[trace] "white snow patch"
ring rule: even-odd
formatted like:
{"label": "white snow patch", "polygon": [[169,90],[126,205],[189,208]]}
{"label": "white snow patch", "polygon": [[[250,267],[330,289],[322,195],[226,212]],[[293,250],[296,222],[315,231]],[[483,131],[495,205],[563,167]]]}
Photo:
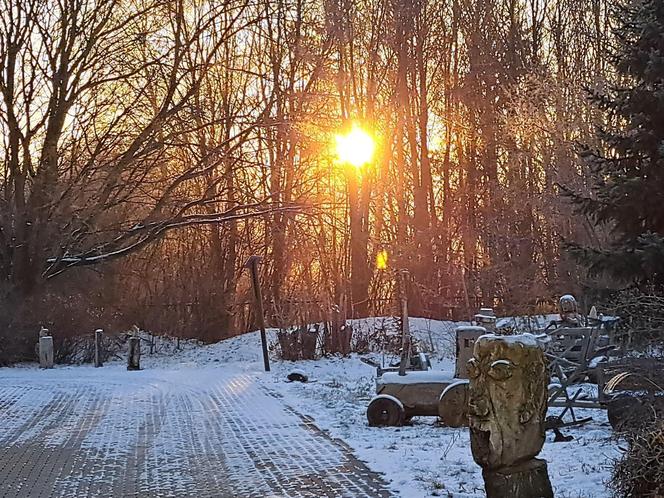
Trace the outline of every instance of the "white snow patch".
{"label": "white snow patch", "polygon": [[377,381],[378,385],[389,384],[407,385],[414,384],[439,383],[448,383],[454,380],[453,374],[446,372],[430,370],[426,371],[407,371],[405,375],[399,375],[398,372],[385,372]]}

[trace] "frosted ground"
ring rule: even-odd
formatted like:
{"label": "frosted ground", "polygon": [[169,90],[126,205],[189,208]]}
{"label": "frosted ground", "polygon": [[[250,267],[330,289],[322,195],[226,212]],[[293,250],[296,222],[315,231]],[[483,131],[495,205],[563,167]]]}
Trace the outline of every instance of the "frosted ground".
{"label": "frosted ground", "polygon": [[[415,417],[411,426],[396,428],[372,428],[367,425],[365,409],[375,390],[375,369],[360,361],[358,354],[347,358],[325,358],[317,360],[292,362],[272,360],[272,372],[263,374],[259,334],[254,332],[204,347],[187,342],[182,345],[183,350],[171,356],[144,357],[144,368],[189,368],[217,363],[221,367],[256,373],[258,381],[282,395],[286,403],[302,414],[311,417],[321,429],[347,442],[371,469],[383,473],[391,488],[401,496],[411,498],[433,496],[456,497],[476,497],[484,495],[481,470],[472,460],[467,429],[440,428],[433,417]],[[610,476],[612,459],[619,456],[618,443],[612,439],[605,412],[600,410],[578,410],[578,415],[594,417],[592,421],[582,427],[565,429],[565,434],[575,437],[571,442],[553,443],[553,434],[547,434],[547,440],[540,456],[548,461],[550,476],[556,497],[599,498],[611,496],[605,484]],[[432,356],[433,369],[454,372],[454,356],[453,323],[415,318],[410,321],[411,331],[425,347],[434,349]],[[301,369],[311,378],[309,383],[286,382],[286,375],[294,369]],[[537,327],[550,321],[551,317],[541,317],[532,327]],[[270,329],[267,333],[272,344],[276,341],[276,332]],[[374,323],[363,321],[354,327],[372,327]],[[514,320],[504,319],[503,323],[515,323]]]}
{"label": "frosted ground", "polygon": [[[263,372],[259,334],[254,332],[210,345],[201,345],[192,341],[182,341],[180,350],[174,350],[172,341],[157,340],[155,354],[143,356],[142,362],[143,372],[126,372],[121,361],[112,362],[100,370],[89,367],[59,367],[52,373],[41,371],[32,366],[26,368],[0,369],[0,377],[37,383],[46,376],[58,378],[59,388],[76,390],[81,376],[99,383],[112,382],[114,394],[130,393],[140,386],[132,384],[137,375],[155,379],[154,383],[164,389],[164,380],[173,379],[172,391],[191,390],[230,378],[241,378],[264,387],[279,397],[281,402],[313,421],[323,431],[346,442],[369,468],[382,474],[395,495],[409,498],[434,496],[455,497],[484,497],[481,470],[472,460],[467,429],[439,428],[434,417],[415,417],[411,426],[396,428],[369,428],[364,411],[375,390],[375,369],[361,361],[358,355],[345,358],[325,358],[311,361],[289,362],[272,359],[272,372]],[[593,416],[593,421],[582,427],[564,430],[575,439],[564,443],[552,443],[553,435],[549,433],[541,456],[549,462],[549,472],[556,496],[563,498],[597,498],[611,496],[604,483],[610,477],[611,461],[619,455],[617,443],[612,440],[605,412],[593,410],[580,415]],[[411,330],[424,346],[432,350],[433,369],[452,373],[454,365],[453,323],[411,318]],[[158,442],[164,455],[187,444],[191,436],[174,429],[168,432],[170,440]],[[294,369],[301,369],[311,378],[309,383],[286,382],[286,375]],[[132,431],[131,417],[124,417],[109,417],[109,434],[119,428],[110,426],[124,423]],[[187,418],[187,409],[180,410],[171,403],[186,402],[187,396],[170,397],[168,409]],[[356,330],[385,325],[382,318],[353,323]],[[242,407],[228,419],[242,431]],[[276,332],[272,329],[268,333],[271,343],[276,342]],[[288,455],[293,460],[309,457],[301,455]],[[540,326],[549,319],[543,317],[534,327]],[[103,432],[105,421],[95,430]],[[374,354],[373,359],[382,360],[380,355]],[[312,465],[326,465],[322,460]],[[166,469],[152,469],[168,473]],[[252,409],[261,409],[256,403]]]}

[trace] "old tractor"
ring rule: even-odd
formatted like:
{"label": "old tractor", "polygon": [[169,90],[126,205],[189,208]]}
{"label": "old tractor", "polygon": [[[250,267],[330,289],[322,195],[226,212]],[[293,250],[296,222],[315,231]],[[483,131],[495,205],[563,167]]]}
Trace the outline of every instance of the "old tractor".
{"label": "old tractor", "polygon": [[420,361],[410,363],[408,355],[402,355],[402,361],[399,366],[385,369],[377,365],[376,395],[369,404],[367,410],[367,418],[370,426],[401,426],[415,416],[437,416],[445,426],[458,427],[467,425],[467,389],[468,385],[466,363],[472,356],[473,344],[478,337],[487,333],[486,328],[478,326],[460,326],[455,329],[456,337],[456,366],[454,372],[435,371],[430,369],[430,363],[421,359],[422,355],[418,354]]}

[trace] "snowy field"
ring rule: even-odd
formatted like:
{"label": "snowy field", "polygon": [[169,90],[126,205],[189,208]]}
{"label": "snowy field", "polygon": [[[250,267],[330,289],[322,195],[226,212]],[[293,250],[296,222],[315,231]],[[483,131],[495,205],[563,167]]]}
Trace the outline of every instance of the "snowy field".
{"label": "snowy field", "polygon": [[[286,403],[302,414],[312,417],[321,429],[347,442],[370,468],[384,474],[392,489],[401,496],[414,498],[432,496],[457,497],[480,497],[484,495],[480,468],[473,462],[470,450],[468,430],[439,427],[434,417],[415,417],[411,426],[396,428],[372,428],[367,425],[365,409],[375,390],[375,370],[354,355],[348,358],[327,358],[309,361],[288,362],[272,359],[272,373],[259,375],[259,381],[283,396]],[[547,460],[555,496],[561,498],[599,498],[611,496],[605,485],[610,475],[611,461],[619,455],[617,443],[612,438],[605,411],[599,410],[579,411],[578,415],[594,417],[591,422],[582,427],[565,429],[563,433],[575,437],[571,442],[553,443],[553,434],[547,434],[547,440],[540,456]],[[253,332],[208,346],[183,343],[181,351],[167,355],[148,356],[144,358],[143,368],[181,369],[218,364],[220,368],[231,368],[249,372],[262,372],[259,333]],[[434,370],[454,372],[454,350],[453,323],[411,318],[411,330],[424,346],[434,349],[432,361]],[[294,369],[301,369],[311,378],[309,383],[286,382],[286,375]],[[276,341],[275,330],[268,331],[270,342]]]}

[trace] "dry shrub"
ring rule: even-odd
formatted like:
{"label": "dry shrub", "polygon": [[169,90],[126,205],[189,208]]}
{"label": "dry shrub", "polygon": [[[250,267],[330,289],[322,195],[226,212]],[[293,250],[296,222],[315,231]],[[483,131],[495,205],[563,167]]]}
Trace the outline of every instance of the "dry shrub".
{"label": "dry shrub", "polygon": [[295,296],[276,303],[271,303],[270,322],[278,328],[277,337],[278,341],[275,345],[276,351],[280,358],[291,361],[306,359],[315,359],[318,355],[319,349],[318,344],[319,340],[321,311],[320,306],[316,301],[306,300],[301,296]]}
{"label": "dry shrub", "polygon": [[303,326],[287,329],[280,329],[277,333],[280,357],[285,360],[294,361],[316,359],[318,351],[318,342],[320,334],[320,327],[318,323],[313,325],[301,325]]}
{"label": "dry shrub", "polygon": [[[58,342],[58,345],[55,351],[55,359],[56,363],[65,364],[74,364],[93,363],[95,358],[95,339],[94,334],[87,334],[79,336],[65,338]],[[104,333],[101,337],[100,359],[103,363],[114,357],[119,358],[119,353],[125,351],[128,337],[128,333]]]}
{"label": "dry shrub", "polygon": [[366,345],[366,352],[379,352],[398,355],[402,346],[402,342],[401,331],[402,327],[400,318],[396,317],[385,317],[383,318],[378,318],[365,322],[360,322],[356,324],[356,333],[358,337],[356,342],[362,340]]}
{"label": "dry shrub", "polygon": [[664,494],[664,421],[660,419],[655,423],[629,433],[625,437],[629,445],[621,459],[616,462],[610,485],[616,496],[623,498],[661,498]]}
{"label": "dry shrub", "polygon": [[640,350],[650,354],[659,355],[664,354],[662,348],[664,344],[664,296],[654,291],[643,291],[636,289],[629,289],[617,292],[603,303],[598,306],[598,310],[607,315],[612,315],[620,318],[615,327],[614,334],[616,339],[627,350]]}
{"label": "dry shrub", "polygon": [[[323,324],[324,331],[323,334],[323,354],[328,356],[328,354],[345,356],[349,355],[352,350],[352,345],[353,329],[350,325],[336,321],[328,321]],[[357,352],[364,352],[362,351],[354,350]]]}

